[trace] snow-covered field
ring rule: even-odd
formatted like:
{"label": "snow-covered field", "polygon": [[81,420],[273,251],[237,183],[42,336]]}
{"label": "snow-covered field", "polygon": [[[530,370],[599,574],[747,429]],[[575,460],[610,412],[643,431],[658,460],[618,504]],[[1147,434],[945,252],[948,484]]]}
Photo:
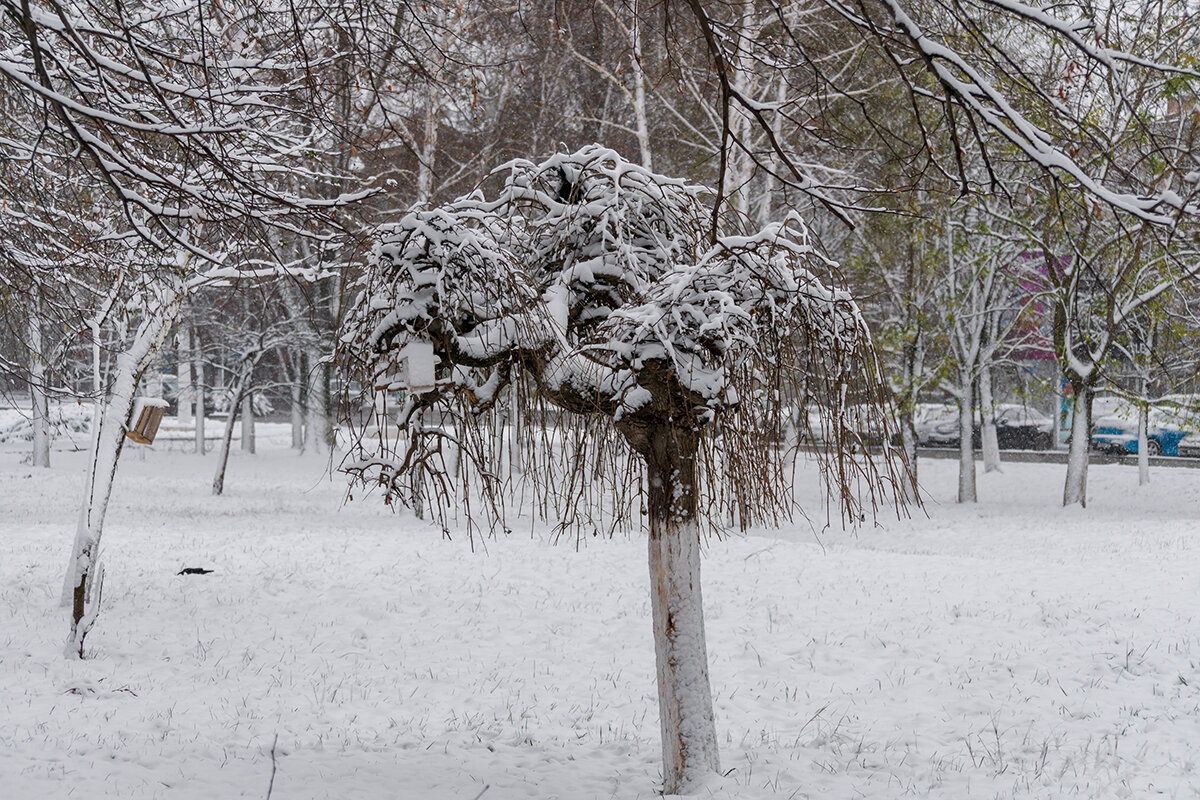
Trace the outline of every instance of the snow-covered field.
{"label": "snow-covered field", "polygon": [[[644,543],[638,536],[552,546],[539,526],[477,548],[367,500],[342,507],[343,483],[323,477],[324,461],[261,445],[259,456],[232,455],[225,497],[209,496],[213,456],[126,449],[105,536],[107,573],[103,610],[82,663],[60,655],[68,624],[58,601],[86,455],[56,451],[49,473],[23,466],[15,449],[0,451],[0,796],[7,798],[266,798],[358,798],[652,798],[658,785],[659,748]],[[708,544],[704,566],[710,655],[725,777],[714,777],[700,796],[724,798],[1128,798],[1200,796],[1200,503],[1200,472],[1156,470],[1153,485],[1140,490],[1130,467],[1093,467],[1089,509],[1060,509],[1062,465],[1012,464],[1000,475],[981,475],[980,505],[954,506],[954,461],[922,461],[930,518],[817,535],[806,525]],[[211,567],[209,576],[179,576],[182,567]]]}

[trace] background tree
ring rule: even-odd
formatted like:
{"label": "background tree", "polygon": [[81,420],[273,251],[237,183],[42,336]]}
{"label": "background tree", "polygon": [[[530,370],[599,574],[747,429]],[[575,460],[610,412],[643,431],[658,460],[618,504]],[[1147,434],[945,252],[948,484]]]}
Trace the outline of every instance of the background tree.
{"label": "background tree", "polygon": [[[7,162],[32,178],[0,185],[0,202],[21,209],[44,229],[86,230],[93,245],[112,255],[93,273],[62,271],[67,282],[87,287],[72,296],[84,303],[62,314],[86,320],[92,343],[93,393],[98,406],[93,426],[93,454],[64,596],[72,607],[72,631],[67,650],[79,654],[98,607],[100,575],[96,572],[105,511],[137,383],[169,332],[186,297],[200,287],[243,273],[240,262],[248,242],[264,242],[271,253],[269,230],[309,235],[303,219],[352,199],[344,197],[307,198],[291,189],[292,179],[310,174],[295,155],[321,146],[310,123],[320,108],[300,104],[307,75],[323,66],[296,37],[321,10],[311,5],[283,10],[265,4],[231,9],[201,0],[174,7],[171,14],[149,13],[159,9],[104,4],[87,6],[0,1],[0,82],[18,107],[16,135],[5,139]],[[49,182],[67,182],[75,172],[77,206],[94,214],[56,221],[63,208],[32,193]],[[50,264],[63,255],[49,247],[38,254]],[[101,351],[112,347],[111,370],[105,370]]]}

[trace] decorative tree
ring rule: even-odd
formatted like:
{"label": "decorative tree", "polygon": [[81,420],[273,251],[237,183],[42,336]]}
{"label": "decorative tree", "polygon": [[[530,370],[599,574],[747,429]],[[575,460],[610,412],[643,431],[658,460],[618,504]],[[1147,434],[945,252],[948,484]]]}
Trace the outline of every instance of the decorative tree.
{"label": "decorative tree", "polygon": [[[873,510],[882,496],[880,476],[897,483],[897,460],[887,456],[882,471],[866,456],[859,430],[887,430],[876,358],[861,313],[847,292],[829,288],[817,275],[834,271],[811,244],[801,220],[793,215],[754,234],[719,236],[709,230],[705,190],[631,164],[610,150],[594,145],[535,164],[523,159],[506,164],[507,179],[493,200],[479,193],[437,208],[416,209],[383,230],[344,327],[340,362],[379,426],[378,436],[360,435],[343,468],[357,479],[409,504],[432,496],[444,514],[449,500],[482,497],[493,521],[500,519],[506,496],[494,466],[495,430],[479,416],[514,388],[528,411],[547,404],[585,420],[584,436],[547,437],[527,454],[535,476],[581,460],[561,453],[584,442],[626,443],[645,468],[652,601],[666,793],[679,793],[718,766],[701,601],[699,543],[705,530],[733,517],[741,526],[776,521],[795,507],[784,468],[788,456],[772,432],[788,407],[813,399],[825,408],[820,452],[828,485],[838,494],[844,514],[860,518],[865,493]],[[581,496],[597,497],[582,481],[564,480],[551,513],[573,514]],[[372,390],[403,390],[404,400],[395,420],[383,412]],[[461,455],[451,470],[441,445],[446,441]],[[440,413],[439,425],[422,425],[423,409]],[[614,513],[627,524],[634,516],[628,506]]]}

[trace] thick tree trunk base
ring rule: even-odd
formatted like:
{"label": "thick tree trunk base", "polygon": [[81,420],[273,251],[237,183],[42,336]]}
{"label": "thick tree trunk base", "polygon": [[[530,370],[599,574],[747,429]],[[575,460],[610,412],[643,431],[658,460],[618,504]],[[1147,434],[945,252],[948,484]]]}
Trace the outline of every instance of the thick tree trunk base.
{"label": "thick tree trunk base", "polygon": [[1074,410],[1069,445],[1067,474],[1065,479],[1063,505],[1068,506],[1076,504],[1086,508],[1087,491],[1086,491],[1091,432],[1090,427],[1090,412],[1091,406],[1090,387],[1083,385],[1078,388]]}
{"label": "thick tree trunk base", "polygon": [[683,794],[697,788],[706,777],[719,771],[719,760],[708,670],[700,579],[699,531],[695,524],[672,525],[649,539],[649,559],[652,588],[652,605],[664,770],[664,794]]}
{"label": "thick tree trunk base", "polygon": [[649,535],[649,566],[663,756],[664,794],[681,794],[698,789],[705,778],[719,771],[719,759],[707,659],[700,575],[700,529],[698,525],[695,462],[698,445],[697,432],[664,424],[632,423],[621,423],[620,430],[647,463]]}
{"label": "thick tree trunk base", "polygon": [[[973,443],[973,410],[972,403],[967,399],[960,398],[960,440],[959,444],[960,452],[960,458],[957,503],[977,502],[975,463]],[[968,398],[972,395],[969,388],[964,391]],[[965,386],[970,387],[970,383],[966,382]]]}

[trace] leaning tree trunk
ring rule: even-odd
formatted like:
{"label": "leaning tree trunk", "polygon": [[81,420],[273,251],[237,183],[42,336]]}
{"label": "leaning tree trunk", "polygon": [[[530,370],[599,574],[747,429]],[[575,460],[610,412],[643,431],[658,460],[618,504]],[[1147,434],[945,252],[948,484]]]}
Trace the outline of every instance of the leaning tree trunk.
{"label": "leaning tree trunk", "polygon": [[1079,380],[1072,380],[1077,387],[1075,395],[1072,423],[1070,435],[1067,472],[1064,488],[1063,506],[1076,504],[1086,508],[1086,484],[1091,434],[1090,427],[1091,396],[1092,390],[1090,384]]}
{"label": "leaning tree trunk", "polygon": [[[103,572],[99,559],[101,538],[120,453],[124,444],[126,425],[133,407],[135,389],[142,374],[153,359],[178,313],[178,301],[163,307],[141,325],[130,347],[116,357],[112,382],[106,397],[97,397],[90,465],[71,558],[64,584],[64,601],[72,606],[71,632],[66,647],[67,654],[82,657],[85,638],[96,620],[99,609]],[[94,359],[94,370],[99,384],[99,357],[97,344]]]}
{"label": "leaning tree trunk", "polygon": [[649,565],[664,771],[664,794],[681,794],[697,787],[705,776],[720,770],[707,660],[700,577],[700,530],[698,522],[695,466],[698,444],[696,431],[667,424],[621,423],[620,429],[646,462],[648,477]]}
{"label": "leaning tree trunk", "polygon": [[[231,445],[234,426],[237,420],[240,410],[244,412],[243,399],[249,396],[249,387],[253,372],[253,363],[244,363],[241,368],[231,401],[217,460],[217,464],[212,485],[212,494],[219,497],[223,492],[224,482]],[[246,423],[243,412],[243,430]]]}

